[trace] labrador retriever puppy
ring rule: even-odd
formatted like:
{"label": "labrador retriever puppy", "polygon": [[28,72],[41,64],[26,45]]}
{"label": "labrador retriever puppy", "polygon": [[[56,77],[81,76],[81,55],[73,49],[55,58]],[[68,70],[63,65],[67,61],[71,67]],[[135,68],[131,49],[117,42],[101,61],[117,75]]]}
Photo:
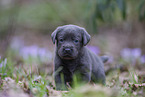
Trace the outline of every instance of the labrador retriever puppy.
{"label": "labrador retriever puppy", "polygon": [[91,38],[87,31],[83,28],[75,25],[66,25],[58,27],[52,34],[51,36],[54,44],[56,43],[56,47],[54,65],[54,74],[55,78],[56,90],[67,90],[67,86],[68,82],[71,86],[75,74],[76,76],[80,82],[85,83],[92,82],[96,83],[100,83],[105,84],[105,77],[104,66],[103,62],[107,61],[109,59],[106,57],[100,57],[91,52],[86,46],[90,39]]}

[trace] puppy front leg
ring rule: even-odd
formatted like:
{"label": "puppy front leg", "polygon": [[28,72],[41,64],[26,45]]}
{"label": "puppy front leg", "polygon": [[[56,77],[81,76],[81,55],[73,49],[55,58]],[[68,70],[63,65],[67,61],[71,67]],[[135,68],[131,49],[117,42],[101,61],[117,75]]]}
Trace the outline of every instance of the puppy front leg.
{"label": "puppy front leg", "polygon": [[83,72],[75,74],[75,76],[77,79],[77,83],[85,83],[83,84],[88,83],[91,81],[91,72]]}
{"label": "puppy front leg", "polygon": [[63,68],[61,68],[61,66],[57,64],[55,64],[55,74],[54,72],[55,76],[54,74],[55,80],[56,90],[67,90],[64,77]]}
{"label": "puppy front leg", "polygon": [[62,76],[60,75],[63,73],[60,73],[55,75],[55,80],[56,90],[66,90],[66,86],[63,80],[64,80]]}

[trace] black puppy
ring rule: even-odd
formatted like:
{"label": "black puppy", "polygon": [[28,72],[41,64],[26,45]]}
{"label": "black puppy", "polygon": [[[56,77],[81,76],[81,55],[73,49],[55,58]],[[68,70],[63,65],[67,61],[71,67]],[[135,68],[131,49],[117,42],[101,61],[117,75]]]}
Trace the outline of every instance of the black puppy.
{"label": "black puppy", "polygon": [[101,58],[93,53],[85,47],[90,40],[90,36],[84,28],[74,25],[64,25],[66,26],[61,26],[56,29],[51,35],[53,43],[55,44],[56,39],[57,40],[56,45],[56,51],[54,63],[55,65],[54,74],[55,72],[55,79],[56,89],[59,90],[64,90],[66,89],[66,85],[67,83],[71,83],[73,80],[73,76],[76,75],[78,75],[77,76],[81,82],[87,82],[85,83],[92,81],[95,83],[99,82],[100,83],[105,84],[105,79],[104,66],[103,62],[107,61],[109,59],[106,57],[101,57]]}

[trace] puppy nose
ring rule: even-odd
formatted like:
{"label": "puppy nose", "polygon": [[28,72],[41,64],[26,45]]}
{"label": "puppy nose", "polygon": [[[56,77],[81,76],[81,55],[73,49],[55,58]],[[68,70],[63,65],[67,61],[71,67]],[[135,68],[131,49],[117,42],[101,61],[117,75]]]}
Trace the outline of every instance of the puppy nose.
{"label": "puppy nose", "polygon": [[70,48],[66,48],[64,49],[65,53],[71,53],[71,49]]}

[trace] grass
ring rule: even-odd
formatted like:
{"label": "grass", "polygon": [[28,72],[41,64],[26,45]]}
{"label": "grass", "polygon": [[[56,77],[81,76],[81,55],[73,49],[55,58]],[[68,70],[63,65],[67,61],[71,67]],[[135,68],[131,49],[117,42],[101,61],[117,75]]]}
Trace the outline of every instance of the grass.
{"label": "grass", "polygon": [[[9,59],[5,58],[6,59],[0,59],[0,83],[1,87],[0,88],[0,95],[4,96],[5,90],[8,96],[9,95],[16,95],[14,96],[25,94],[26,97],[29,95],[39,97],[51,96],[60,97],[96,97],[96,95],[98,95],[97,97],[120,97],[124,96],[126,97],[135,96],[139,96],[142,90],[143,92],[144,90],[145,86],[143,85],[142,84],[139,80],[143,80],[144,79],[139,79],[139,77],[135,71],[136,70],[131,70],[127,71],[125,76],[124,74],[125,72],[121,72],[120,70],[115,70],[111,72],[106,76],[107,80],[107,82],[106,86],[94,85],[86,84],[88,85],[80,85],[79,83],[75,82],[75,88],[69,90],[69,92],[67,91],[56,91],[54,86],[54,82],[52,74],[53,73],[49,74],[45,72],[40,74],[38,69],[42,69],[40,68],[34,69],[35,66],[33,66],[34,64],[29,65],[27,64],[16,64]],[[145,93],[142,93],[142,94],[143,95]],[[122,80],[119,79],[122,78]],[[13,93],[11,92],[12,90],[13,92]],[[136,86],[139,85],[141,86]],[[21,89],[21,93],[20,91]]]}

